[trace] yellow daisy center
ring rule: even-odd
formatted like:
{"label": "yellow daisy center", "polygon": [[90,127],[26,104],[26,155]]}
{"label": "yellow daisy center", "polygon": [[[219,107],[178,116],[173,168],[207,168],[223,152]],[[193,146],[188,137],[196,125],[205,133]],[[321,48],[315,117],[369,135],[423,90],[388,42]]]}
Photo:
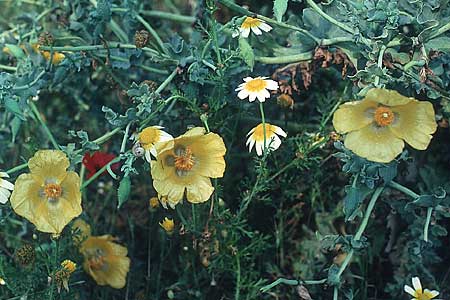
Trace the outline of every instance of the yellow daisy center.
{"label": "yellow daisy center", "polygon": [[415,298],[418,300],[430,300],[434,298],[430,293],[418,291],[416,289]]}
{"label": "yellow daisy center", "polygon": [[184,150],[179,150],[180,155],[175,155],[174,163],[177,170],[184,171],[190,171],[193,167],[195,163],[194,158],[192,152],[192,150],[186,147]]}
{"label": "yellow daisy center", "polygon": [[258,19],[250,17],[247,17],[244,21],[241,26],[241,28],[245,29],[257,27],[261,24],[261,21]]}
{"label": "yellow daisy center", "polygon": [[[252,135],[254,140],[260,142],[264,142],[264,128],[262,124],[259,124],[256,128]],[[268,140],[273,134],[272,126],[269,124],[265,124],[266,132],[266,140]]]}
{"label": "yellow daisy center", "polygon": [[49,183],[45,185],[44,189],[44,193],[45,197],[53,199],[55,199],[59,198],[62,194],[62,189],[60,185],[58,184],[53,183]]}
{"label": "yellow daisy center", "polygon": [[160,140],[160,136],[161,134],[159,129],[152,127],[151,127],[144,129],[139,135],[139,140],[143,145],[152,144],[153,144],[159,141]]}
{"label": "yellow daisy center", "polygon": [[260,78],[256,78],[251,80],[246,83],[244,89],[248,91],[249,92],[257,92],[261,91],[267,87],[267,85],[266,81]]}
{"label": "yellow daisy center", "polygon": [[377,125],[382,127],[390,125],[394,120],[394,114],[390,108],[384,106],[380,106],[375,110],[374,115],[374,119]]}

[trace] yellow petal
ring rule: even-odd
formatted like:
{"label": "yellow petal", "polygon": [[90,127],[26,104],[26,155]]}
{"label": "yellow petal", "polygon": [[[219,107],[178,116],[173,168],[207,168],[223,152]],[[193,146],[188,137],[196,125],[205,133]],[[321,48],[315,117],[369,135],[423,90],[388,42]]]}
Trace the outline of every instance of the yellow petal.
{"label": "yellow petal", "polygon": [[435,119],[435,114],[434,109],[431,103],[427,101],[420,101],[414,100],[405,105],[393,107],[392,110],[396,115],[396,119],[394,123],[390,125],[391,131],[398,137],[403,139],[415,149],[424,150],[428,147],[432,137],[432,134],[436,131],[437,125]]}
{"label": "yellow petal", "polygon": [[47,179],[51,178],[56,179],[58,183],[62,181],[66,175],[66,170],[69,165],[69,161],[64,152],[57,150],[38,150],[35,154],[28,162],[28,166],[31,172],[35,178],[43,183]]}
{"label": "yellow petal", "polygon": [[360,129],[370,124],[373,120],[373,115],[370,114],[370,112],[377,108],[377,103],[373,101],[363,100],[361,101],[354,101],[343,104],[336,111],[333,116],[333,125],[337,132],[342,133],[346,133],[351,131]]}
{"label": "yellow petal", "polygon": [[15,183],[15,189],[14,189],[10,199],[11,206],[16,213],[17,214],[29,220],[30,222],[35,223],[35,215],[39,212],[38,209],[43,200],[39,197],[41,188],[40,184],[34,180],[34,177],[30,174],[21,174],[17,179]]}
{"label": "yellow petal", "polygon": [[201,203],[207,201],[210,197],[214,190],[214,187],[212,187],[211,183],[209,178],[201,176],[197,176],[197,177],[193,183],[187,187],[187,191],[186,196],[188,201],[192,203]]}
{"label": "yellow petal", "polygon": [[210,133],[206,135],[201,137],[189,146],[192,151],[196,161],[196,164],[193,171],[197,174],[204,176],[213,178],[217,178],[222,177],[225,170],[225,162],[224,157],[226,150],[224,143],[221,137],[214,133]]}
{"label": "yellow petal", "polygon": [[373,88],[367,92],[365,99],[370,101],[377,102],[384,105],[389,106],[393,106],[404,105],[408,103],[413,100],[415,99],[413,98],[405,97],[396,91],[392,90]]}
{"label": "yellow petal", "polygon": [[130,267],[130,260],[128,257],[120,256],[112,256],[107,258],[111,268],[108,272],[105,272],[107,284],[116,289],[122,289],[126,284],[126,277]]}
{"label": "yellow petal", "polygon": [[348,133],[344,141],[345,146],[356,154],[371,161],[387,163],[393,160],[397,155],[401,153],[404,147],[404,143],[403,140],[398,138],[386,127],[382,128],[372,125],[368,125],[362,129]]}
{"label": "yellow petal", "polygon": [[204,135],[206,131],[205,128],[201,127],[194,127],[186,132],[186,133],[179,137],[186,137],[197,136]]}
{"label": "yellow petal", "polygon": [[181,180],[177,179],[175,174],[166,180],[155,180],[153,181],[153,185],[156,191],[160,194],[168,197],[168,201],[172,203],[176,203],[180,202],[183,198],[186,184],[185,186]]}

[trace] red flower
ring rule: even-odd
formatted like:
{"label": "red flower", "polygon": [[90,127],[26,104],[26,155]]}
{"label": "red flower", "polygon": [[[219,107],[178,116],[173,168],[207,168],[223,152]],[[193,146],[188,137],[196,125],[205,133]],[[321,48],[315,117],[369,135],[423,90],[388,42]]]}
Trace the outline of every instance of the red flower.
{"label": "red flower", "polygon": [[[96,151],[91,155],[90,153],[86,152],[84,156],[82,161],[88,172],[87,174],[87,178],[91,177],[98,171],[116,157],[115,156],[114,154],[113,154],[100,151]],[[112,171],[117,171],[119,167],[120,163],[114,163],[111,167]],[[100,175],[103,175],[107,173],[107,171],[106,170],[105,172]]]}

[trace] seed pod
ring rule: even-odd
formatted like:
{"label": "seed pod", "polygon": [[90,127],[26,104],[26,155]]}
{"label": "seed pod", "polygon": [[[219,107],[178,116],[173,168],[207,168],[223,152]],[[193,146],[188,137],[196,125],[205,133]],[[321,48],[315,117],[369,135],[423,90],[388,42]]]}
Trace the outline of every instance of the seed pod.
{"label": "seed pod", "polygon": [[38,41],[39,45],[44,46],[49,46],[53,45],[54,41],[53,35],[49,32],[45,31],[47,32],[42,32],[39,36]]}
{"label": "seed pod", "polygon": [[150,33],[145,30],[140,30],[142,31],[136,31],[135,36],[135,44],[137,48],[142,48],[146,46],[149,40],[150,35],[148,34]]}
{"label": "seed pod", "polygon": [[145,152],[145,150],[140,143],[136,143],[136,145],[135,143],[132,149],[132,153],[137,157],[141,157],[144,156]]}
{"label": "seed pod", "polygon": [[36,255],[35,250],[33,246],[29,244],[24,244],[16,250],[14,255],[15,257],[16,262],[23,266],[27,266],[33,264],[35,260]]}

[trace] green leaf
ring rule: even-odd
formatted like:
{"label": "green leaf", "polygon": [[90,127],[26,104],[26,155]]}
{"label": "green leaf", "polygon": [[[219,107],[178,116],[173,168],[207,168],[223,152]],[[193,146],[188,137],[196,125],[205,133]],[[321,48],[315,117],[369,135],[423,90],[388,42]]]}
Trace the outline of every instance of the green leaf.
{"label": "green leaf", "polygon": [[120,182],[118,190],[118,208],[120,208],[128,199],[130,194],[131,186],[131,180],[129,176],[125,176]]}
{"label": "green leaf", "polygon": [[255,59],[254,53],[252,48],[249,44],[246,38],[240,38],[239,41],[240,55],[244,61],[250,68],[252,70],[253,70]]}
{"label": "green leaf", "polygon": [[21,59],[25,57],[25,54],[21,48],[15,45],[11,44],[5,44],[5,47],[10,51],[12,55],[18,59]]}
{"label": "green leaf", "polygon": [[355,187],[351,186],[345,186],[346,195],[344,199],[344,212],[346,221],[350,221],[354,219],[357,215],[357,211],[360,205],[371,191],[371,189],[364,185]]}
{"label": "green leaf", "polygon": [[14,143],[18,132],[21,126],[22,120],[16,116],[16,117],[13,118],[10,125],[11,127],[12,138],[12,142]]}
{"label": "green leaf", "polygon": [[6,98],[4,102],[4,103],[6,110],[12,113],[17,117],[23,120],[25,120],[25,119],[22,113],[22,109],[20,108],[19,103],[11,98]]}
{"label": "green leaf", "polygon": [[425,43],[425,48],[429,50],[441,51],[446,52],[450,50],[450,37],[443,36],[432,39]]}
{"label": "green leaf", "polygon": [[288,4],[288,0],[274,0],[273,11],[277,21],[280,22],[282,21],[282,18],[285,13],[287,9]]}

